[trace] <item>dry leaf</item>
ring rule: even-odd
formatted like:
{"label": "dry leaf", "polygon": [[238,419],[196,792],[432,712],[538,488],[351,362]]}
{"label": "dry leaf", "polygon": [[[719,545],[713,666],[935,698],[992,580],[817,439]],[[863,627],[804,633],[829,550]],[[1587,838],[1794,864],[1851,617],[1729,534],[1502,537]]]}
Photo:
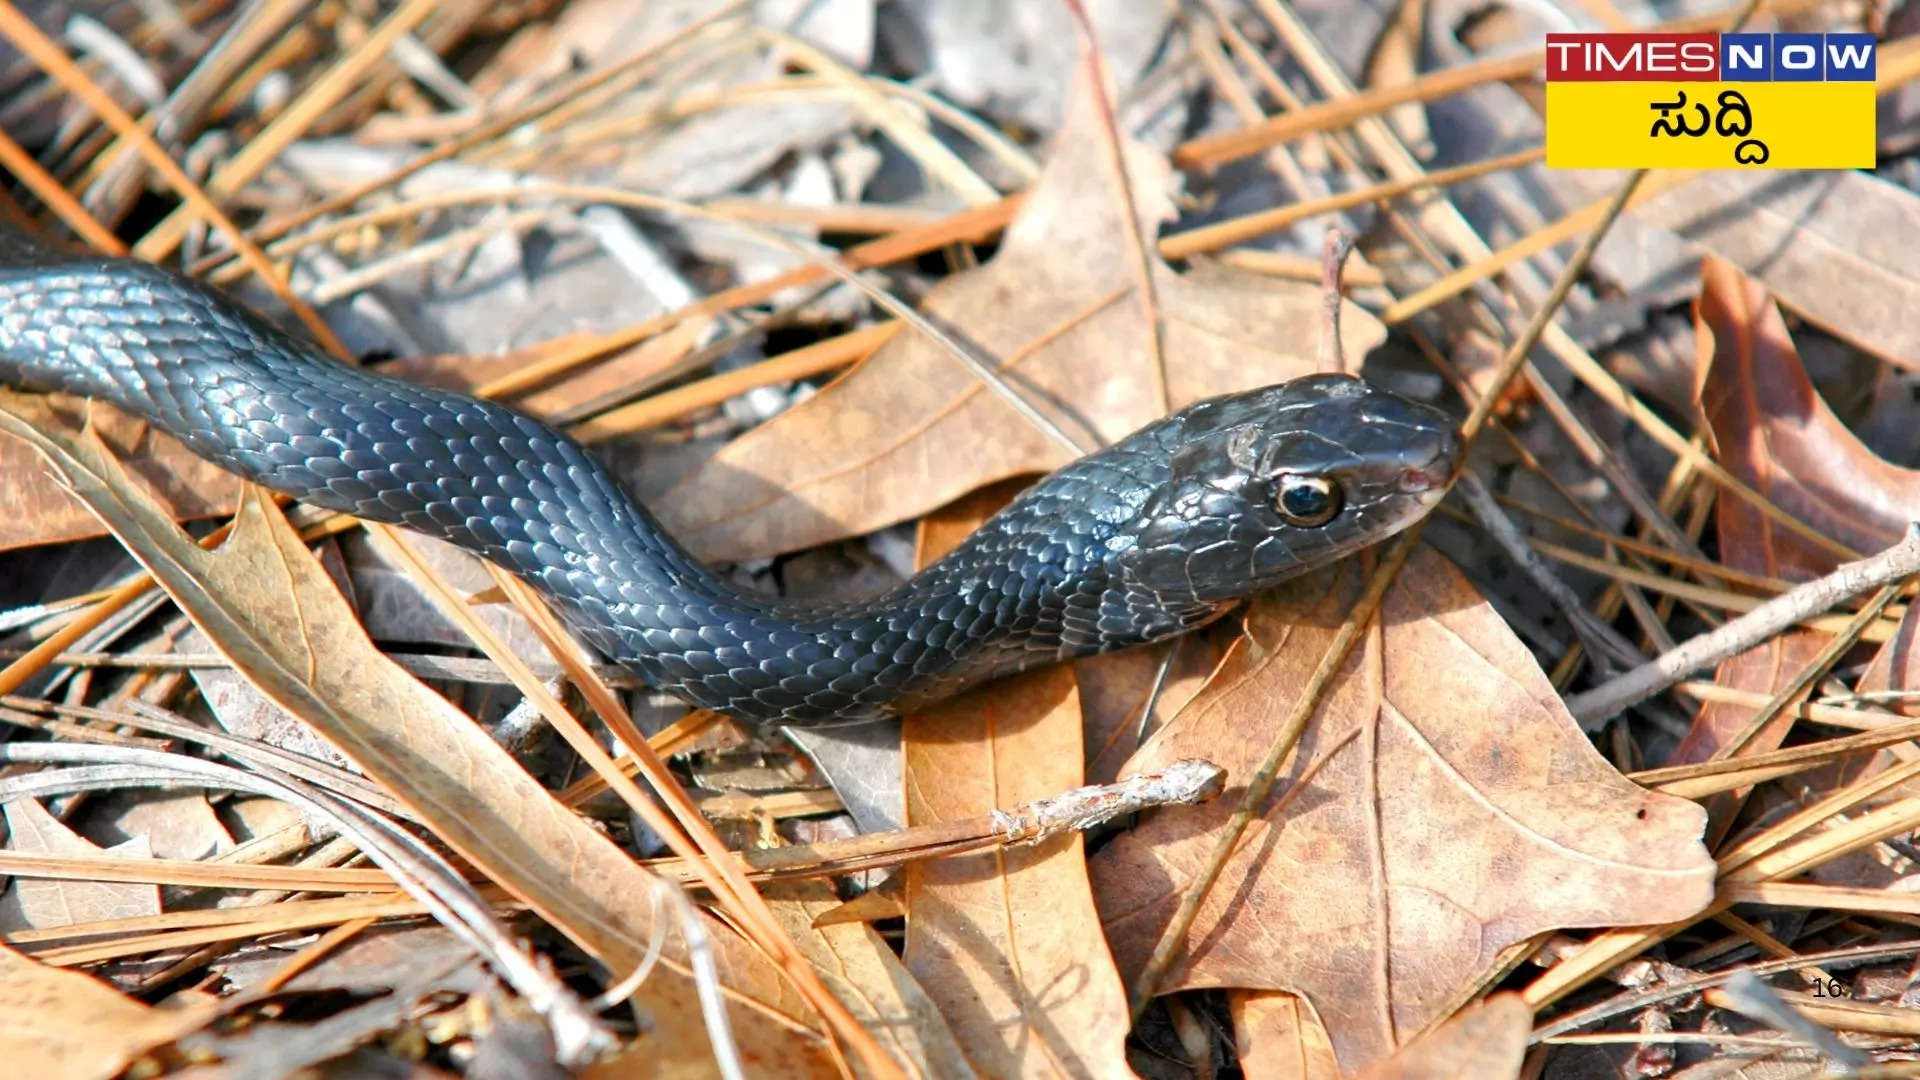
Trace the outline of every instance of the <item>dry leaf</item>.
{"label": "dry leaf", "polygon": [[1632,210],[1636,219],[1671,230],[1753,274],[1794,310],[1889,362],[1911,369],[1920,366],[1920,326],[1909,315],[1920,306],[1920,250],[1911,241],[1920,229],[1920,196],[1901,186],[1859,171],[1792,172],[1713,170]]}
{"label": "dry leaf", "polygon": [[[922,309],[936,324],[970,343],[1035,405],[1088,444],[1111,442],[1173,409],[1203,397],[1275,382],[1310,372],[1320,310],[1317,287],[1279,283],[1222,269],[1179,276],[1151,254],[1151,237],[1172,209],[1168,163],[1134,143],[1123,146],[1134,207],[1127,208],[1102,113],[1083,76],[1044,173],[988,266],[946,278],[929,293]],[[734,560],[810,547],[922,515],[968,492],[1017,474],[1048,472],[1073,456],[1022,417],[956,359],[919,333],[903,331],[863,364],[812,398],[735,440],[652,506],[671,533],[704,558]],[[1350,366],[1385,337],[1378,320],[1349,303],[1344,314]],[[1137,269],[1143,256],[1152,266],[1152,292],[1143,292]],[[1165,396],[1155,344],[1165,357]]]}
{"label": "dry leaf", "polygon": [[[1343,1070],[1355,1071],[1387,1057],[1407,1036],[1444,1014],[1494,970],[1506,949],[1549,928],[1656,923],[1686,918],[1711,901],[1713,865],[1699,840],[1704,815],[1691,802],[1647,792],[1616,773],[1583,737],[1529,651],[1448,562],[1426,549],[1413,556],[1388,593],[1381,614],[1309,727],[1265,816],[1256,821],[1204,906],[1164,990],[1219,986],[1285,990],[1306,996],[1325,1025]],[[1282,588],[1253,604],[1245,633],[1207,688],[1129,764],[1129,772],[1204,753],[1242,784],[1358,595],[1362,570],[1353,562]],[[1137,972],[1232,809],[1232,797],[1202,807],[1162,809],[1092,859],[1097,895],[1122,972]]]}
{"label": "dry leaf", "polygon": [[[1239,633],[1236,618],[1225,618],[1159,646],[1101,654],[1074,661],[1084,717],[1083,737],[1087,747],[1086,784],[1110,783],[1120,777],[1127,761],[1140,746],[1142,733],[1157,731],[1202,689]],[[1143,720],[1141,713],[1151,703],[1154,712]]]}
{"label": "dry leaf", "polygon": [[[976,1067],[990,1076],[1127,1076],[1123,1043],[1130,1026],[1126,999],[1102,934],[1086,870],[1083,837],[1072,832],[1032,845],[996,848],[962,857],[909,863],[906,870],[907,965],[940,1008]],[[1082,784],[1081,712],[1071,669],[1058,665],[993,683],[906,718],[902,726],[907,822],[914,825],[968,818],[1071,789]],[[1005,500],[1005,492],[990,491],[971,497],[923,523],[917,557],[924,566],[966,535]]]}
{"label": "dry leaf", "polygon": [[1250,1080],[1338,1080],[1339,1072],[1327,1034],[1308,1004],[1294,994],[1270,991],[1230,991],[1226,996],[1235,1031],[1235,1050],[1244,1075]]}
{"label": "dry leaf", "polygon": [[127,1065],[147,1051],[207,1022],[212,1015],[195,1010],[165,1010],[152,1008],[123,995],[90,976],[39,964],[0,944],[0,1038],[0,1056],[9,1075],[84,1080],[118,1076]]}
{"label": "dry leaf", "polygon": [[1489,998],[1457,1014],[1440,1027],[1417,1038],[1387,1060],[1365,1072],[1361,1080],[1496,1080],[1518,1077],[1532,1025],[1532,1013],[1518,994],[1506,993]]}
{"label": "dry leaf", "polygon": [[825,882],[800,882],[769,891],[768,903],[801,953],[819,971],[832,992],[899,1062],[910,1067],[914,1076],[958,1080],[975,1075],[953,1033],[934,1004],[883,937],[863,922],[820,920],[844,907]]}
{"label": "dry leaf", "polygon": [[[449,1001],[487,992],[492,975],[461,936],[439,925],[415,925],[364,932],[293,979],[283,990],[290,995],[325,993],[359,1001],[317,1021],[296,1011],[291,1016],[258,1015],[243,1024],[213,1026],[181,1036],[178,1049],[184,1056],[230,1063],[270,1063],[273,1077],[326,1075],[325,1063],[388,1033],[400,1032],[423,1013],[422,999]],[[237,989],[283,971],[287,961],[283,952],[273,950],[256,962],[241,957],[221,969],[230,987]]]}
{"label": "dry leaf", "polygon": [[[1920,518],[1920,472],[1899,468],[1874,455],[1826,406],[1806,375],[1783,320],[1765,288],[1722,259],[1710,257],[1703,262],[1701,294],[1696,305],[1697,399],[1707,419],[1717,460],[1793,516],[1860,552],[1877,551],[1898,540],[1909,520]],[[1729,567],[1799,581],[1823,575],[1838,565],[1838,557],[1771,522],[1740,499],[1721,495],[1714,514],[1721,559]],[[1770,694],[1788,683],[1830,638],[1822,632],[1796,628],[1720,664],[1714,680],[1724,686]],[[1756,711],[1747,705],[1704,705],[1671,761],[1676,764],[1704,760],[1747,726]],[[1747,744],[1755,752],[1776,748],[1794,721],[1790,709]]]}
{"label": "dry leaf", "polygon": [[[333,583],[275,507],[257,488],[247,488],[232,534],[216,552],[203,551],[131,483],[98,442],[38,430],[9,409],[0,409],[0,429],[32,442],[67,485],[83,498],[234,665],[267,696],[317,729],[459,854],[620,975],[638,967],[654,927],[650,902],[651,875],[542,788],[471,720],[384,656],[365,635]],[[810,1010],[757,953],[717,921],[710,926],[730,997],[730,1021],[743,1048],[798,1074],[830,1071]],[[674,960],[642,985],[634,1000],[657,1025],[643,1043],[662,1067],[708,1070],[713,1063],[676,934],[667,951]],[[0,406],[19,402],[19,395],[0,394]]]}
{"label": "dry leaf", "polygon": [[[161,911],[159,887],[149,884],[72,880],[18,878],[0,900],[0,930],[49,929],[85,922],[156,915]],[[137,838],[105,850],[81,837],[51,815],[36,799],[20,799],[5,804],[4,811],[9,833],[7,848],[12,851],[47,854],[79,859],[95,856],[152,857],[146,838]]]}
{"label": "dry leaf", "polygon": [[[241,484],[236,478],[191,454],[177,441],[107,406],[74,405],[74,398],[36,400],[29,408],[37,417],[52,418],[52,400],[86,413],[95,431],[126,463],[126,469],[142,482],[148,493],[178,521],[231,512]],[[102,535],[101,523],[48,472],[30,447],[14,440],[0,440],[0,475],[9,478],[0,488],[0,550]]]}
{"label": "dry leaf", "polygon": [[[1129,1025],[1126,998],[1101,931],[1086,870],[1082,836],[1075,832],[1032,844],[907,865],[907,965],[941,1009],[977,1067],[993,1076],[1125,1076],[1123,1044]],[[1070,670],[1058,666],[1006,679],[906,719],[904,733],[908,823],[914,825],[969,817],[1076,787],[1081,778],[1080,710]]]}
{"label": "dry leaf", "polygon": [[154,858],[203,860],[232,849],[235,843],[202,791],[127,791],[108,796],[101,808],[105,817],[94,834],[102,840],[121,842],[142,838]]}

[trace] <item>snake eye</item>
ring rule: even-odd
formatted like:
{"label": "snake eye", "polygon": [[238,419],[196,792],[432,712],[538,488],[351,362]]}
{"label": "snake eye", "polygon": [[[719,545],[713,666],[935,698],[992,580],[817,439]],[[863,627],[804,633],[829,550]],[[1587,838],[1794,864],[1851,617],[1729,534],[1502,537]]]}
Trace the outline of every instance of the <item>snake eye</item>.
{"label": "snake eye", "polygon": [[1284,474],[1278,480],[1274,506],[1284,521],[1295,526],[1309,528],[1325,525],[1339,513],[1343,504],[1342,491],[1335,482],[1321,476]]}

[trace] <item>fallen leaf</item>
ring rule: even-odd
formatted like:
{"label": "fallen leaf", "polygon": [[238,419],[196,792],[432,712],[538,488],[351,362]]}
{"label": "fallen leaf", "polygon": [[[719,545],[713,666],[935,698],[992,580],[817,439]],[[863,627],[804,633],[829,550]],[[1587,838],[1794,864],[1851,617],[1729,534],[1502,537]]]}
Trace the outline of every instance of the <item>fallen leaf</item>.
{"label": "fallen leaf", "polygon": [[[1087,761],[1085,783],[1109,783],[1121,777],[1127,761],[1140,746],[1142,733],[1155,732],[1182,709],[1205,685],[1239,633],[1237,619],[1225,618],[1158,646],[1096,655],[1074,661],[1081,698]],[[1142,719],[1141,712],[1151,703],[1152,715]]]}
{"label": "fallen leaf", "polygon": [[[84,409],[94,430],[126,463],[126,468],[144,484],[149,495],[178,521],[231,512],[241,485],[235,477],[199,459],[171,437],[149,428],[142,422],[104,406],[87,409],[70,398],[56,398],[63,412],[77,413]],[[13,440],[0,440],[0,475],[9,478],[0,488],[0,550],[98,536],[104,532],[96,518],[48,472],[30,447]],[[45,399],[29,407],[37,415],[50,419],[55,408]]]}
{"label": "fallen leaf", "polygon": [[[1030,845],[999,847],[955,858],[911,862],[906,869],[907,937],[904,960],[946,1018],[976,1067],[986,1075],[1128,1076],[1123,1045],[1130,1026],[1126,998],[1101,931],[1086,870],[1083,838],[1075,831]],[[1058,665],[992,683],[904,719],[902,729],[907,822],[916,825],[968,818],[1068,790],[1083,783],[1080,705],[1071,668]],[[1004,501],[1005,492],[989,491],[962,501],[922,523],[918,557],[923,566],[974,529]]]}
{"label": "fallen leaf", "polygon": [[1389,1059],[1365,1071],[1360,1080],[1501,1080],[1518,1076],[1532,1024],[1532,1012],[1518,994],[1504,992],[1464,1010],[1438,1028],[1410,1042]]}
{"label": "fallen leaf", "polygon": [[[1085,444],[1108,443],[1198,398],[1285,380],[1311,371],[1321,303],[1317,286],[1277,282],[1219,267],[1178,275],[1151,253],[1151,238],[1172,209],[1167,161],[1133,142],[1121,146],[1134,206],[1126,206],[1098,99],[1080,79],[1047,167],[989,265],[945,278],[928,294],[922,310],[937,325],[967,342],[1026,398]],[[740,437],[656,500],[652,507],[670,532],[702,557],[730,561],[811,547],[923,515],[973,490],[1018,474],[1048,472],[1073,456],[1019,414],[955,358],[917,332],[903,332],[824,391]],[[1377,319],[1349,303],[1343,314],[1350,370],[1385,334]],[[1151,266],[1151,292],[1143,292],[1137,269],[1143,256]]]}
{"label": "fallen leaf", "polygon": [[[161,911],[159,887],[149,884],[72,880],[17,878],[4,896],[0,896],[0,930],[49,929],[87,922],[156,915]],[[21,799],[6,803],[4,811],[9,834],[7,848],[13,851],[63,856],[78,860],[93,856],[150,857],[152,853],[144,837],[105,850],[81,837],[51,815],[36,799]]]}
{"label": "fallen leaf", "polygon": [[960,1045],[935,1004],[882,936],[861,921],[821,922],[820,918],[845,907],[825,882],[799,882],[768,891],[767,901],[802,955],[820,971],[830,990],[900,1063],[910,1066],[913,1076],[959,1080],[975,1075]]}
{"label": "fallen leaf", "polygon": [[1669,230],[1755,276],[1797,313],[1890,362],[1910,369],[1920,367],[1920,326],[1909,316],[1920,304],[1920,251],[1910,240],[1920,228],[1920,196],[1899,185],[1857,170],[1788,172],[1713,170],[1634,209],[1634,218]]}
{"label": "fallen leaf", "polygon": [[[1409,561],[1283,773],[1280,794],[1253,826],[1199,912],[1184,955],[1161,988],[1233,987],[1284,990],[1304,996],[1324,1023],[1343,1071],[1353,1072],[1381,1060],[1497,970],[1507,949],[1549,928],[1666,922],[1694,914],[1712,899],[1713,865],[1699,839],[1704,814],[1691,802],[1647,792],[1615,772],[1582,735],[1527,648],[1446,560],[1424,549]],[[1243,784],[1360,591],[1362,570],[1354,561],[1281,588],[1252,604],[1245,632],[1207,688],[1135,757],[1127,771],[1150,770],[1182,757],[1205,755]],[[1096,893],[1123,974],[1137,974],[1236,801],[1232,796],[1204,806],[1161,809],[1092,859]]]}
{"label": "fallen leaf", "polygon": [[127,997],[87,974],[45,966],[0,944],[0,1045],[0,1058],[10,1075],[85,1080],[114,1078],[142,1054],[208,1022],[213,1014],[204,1011],[155,1009]]}
{"label": "fallen leaf", "polygon": [[[382,1033],[398,1031],[422,1013],[421,1000],[438,995],[449,1001],[487,992],[491,976],[465,939],[444,927],[428,924],[364,932],[293,979],[283,990],[287,995],[326,993],[363,1000],[320,1018],[296,1014],[288,1017],[257,1016],[244,1025],[218,1025],[181,1036],[178,1049],[186,1055],[229,1063],[270,1063],[274,1075],[286,1077],[327,1071],[318,1067],[378,1038]],[[260,963],[242,965],[229,979],[239,987],[285,969],[286,955],[272,950]]]}
{"label": "fallen leaf", "polygon": [[1304,1000],[1285,992],[1236,990],[1227,992],[1228,1010],[1234,1024],[1236,1054],[1244,1075],[1252,1080],[1337,1080],[1339,1072],[1326,1031]]}
{"label": "fallen leaf", "polygon": [[119,844],[141,838],[154,857],[168,859],[206,859],[234,848],[233,838],[222,825],[203,791],[128,791],[107,796],[98,812],[106,819],[97,823],[93,836]]}
{"label": "fallen leaf", "polygon": [[[1920,472],[1899,468],[1876,456],[1831,412],[1808,379],[1786,327],[1766,288],[1723,259],[1708,257],[1701,266],[1701,292],[1695,308],[1697,400],[1705,416],[1717,461],[1793,516],[1859,552],[1878,551],[1899,539],[1907,521],[1920,517]],[[1716,500],[1715,521],[1721,562],[1732,568],[1801,582],[1820,576],[1837,566],[1838,556],[1782,528],[1739,499],[1723,495]],[[1795,628],[1720,664],[1714,680],[1722,686],[1770,694],[1789,683],[1831,638],[1824,632]],[[1747,727],[1756,711],[1747,705],[1704,705],[1669,763],[1681,764],[1704,760]],[[1754,753],[1776,748],[1794,722],[1789,709],[1746,744]]]}
{"label": "fallen leaf", "polygon": [[[97,440],[37,428],[11,409],[23,397],[0,391],[0,429],[32,443],[65,484],[81,497],[241,673],[274,702],[306,721],[394,796],[461,857],[512,893],[619,977],[635,969],[647,952],[648,934],[671,932],[655,922],[648,898],[656,880],[604,836],[560,803],[466,716],[383,655],[368,639],[330,578],[265,494],[249,486],[231,534],[217,551],[203,551],[129,479]],[[729,1020],[742,1048],[801,1076],[832,1071],[812,1011],[760,954],[715,920],[709,926],[730,1003]],[[710,1069],[712,1060],[679,934],[669,937],[668,962],[641,986],[633,1000],[655,1024],[644,1044],[661,1068]]]}

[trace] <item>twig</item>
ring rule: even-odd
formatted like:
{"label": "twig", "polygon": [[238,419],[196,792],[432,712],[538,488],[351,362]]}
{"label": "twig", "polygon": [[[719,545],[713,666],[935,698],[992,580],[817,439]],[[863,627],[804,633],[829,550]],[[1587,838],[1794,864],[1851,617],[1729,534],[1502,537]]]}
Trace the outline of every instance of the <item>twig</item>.
{"label": "twig", "polygon": [[1726,760],[1740,754],[1751,741],[1789,707],[1805,697],[1860,640],[1864,630],[1881,617],[1886,607],[1906,588],[1901,582],[1885,586],[1854,615],[1843,630],[1830,638],[1815,657],[1809,661],[1756,712],[1736,735],[1722,743],[1712,754],[1712,760]]}
{"label": "twig", "polygon": [[1784,959],[1749,965],[1741,969],[1715,972],[1682,982],[1674,982],[1623,994],[1543,1023],[1528,1037],[1532,1044],[1662,1002],[1682,998],[1725,983],[1743,971],[1758,978],[1815,964],[1826,970],[1838,970],[1858,966],[1878,960],[1920,953],[1920,941],[1911,940],[1850,947],[1814,953],[1804,953]]}
{"label": "twig", "polygon": [[1920,523],[1913,523],[1902,541],[1869,558],[1844,564],[1826,576],[1796,587],[1713,630],[1698,636],[1605,684],[1567,699],[1568,708],[1583,724],[1598,721],[1664,690],[1699,669],[1712,665],[1771,637],[1808,616],[1826,611],[1840,602],[1872,588],[1881,587],[1920,572]]}
{"label": "twig", "polygon": [[[861,835],[838,841],[755,850],[740,853],[755,875],[779,877],[850,873],[922,858],[951,856],[984,847],[1035,843],[1062,832],[1086,830],[1112,818],[1166,805],[1199,803],[1217,796],[1224,786],[1225,770],[1203,759],[1181,759],[1154,771],[1126,777],[1112,784],[1088,786],[975,817]],[[650,870],[670,872],[671,863],[649,862]]]}
{"label": "twig", "polygon": [[1324,373],[1338,373],[1345,370],[1345,353],[1341,331],[1341,314],[1344,294],[1342,283],[1343,267],[1352,249],[1352,239],[1338,228],[1329,227],[1324,234],[1321,269],[1322,298],[1322,322],[1318,344],[1317,369]]}
{"label": "twig", "polygon": [[1645,662],[1645,658],[1634,645],[1586,608],[1572,588],[1559,578],[1527,541],[1478,477],[1469,471],[1459,479],[1458,489],[1485,530],[1562,614],[1591,654],[1627,669]]}

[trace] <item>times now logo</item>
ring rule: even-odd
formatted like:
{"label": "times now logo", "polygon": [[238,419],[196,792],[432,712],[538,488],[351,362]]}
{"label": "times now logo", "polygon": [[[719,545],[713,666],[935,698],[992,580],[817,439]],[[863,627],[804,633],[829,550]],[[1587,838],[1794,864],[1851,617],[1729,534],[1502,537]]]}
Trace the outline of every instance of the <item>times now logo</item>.
{"label": "times now logo", "polygon": [[1876,49],[1873,35],[1857,33],[1759,33],[1726,34],[1702,33],[1556,33],[1546,35],[1547,81],[1873,81],[1876,76]]}

